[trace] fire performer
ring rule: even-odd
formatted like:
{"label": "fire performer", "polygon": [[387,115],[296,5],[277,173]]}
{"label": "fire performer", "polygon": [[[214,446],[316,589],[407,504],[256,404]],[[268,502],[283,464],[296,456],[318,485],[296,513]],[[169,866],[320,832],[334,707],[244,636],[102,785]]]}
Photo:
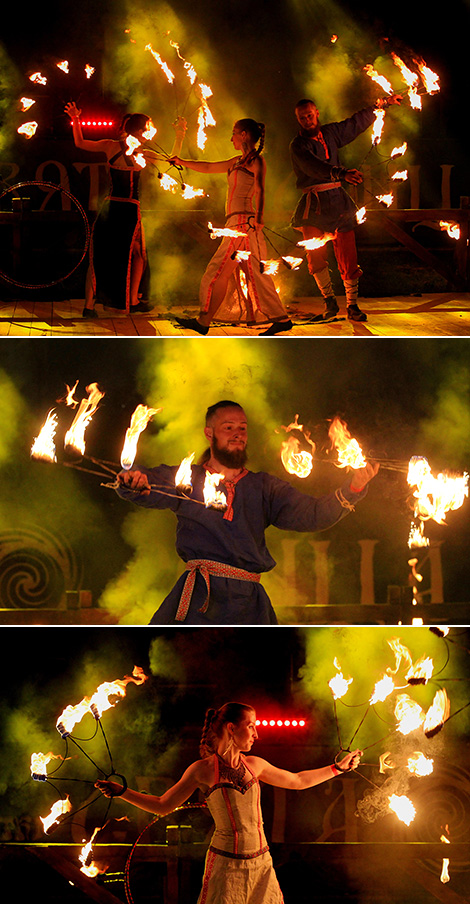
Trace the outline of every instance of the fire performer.
{"label": "fire performer", "polygon": [[235,702],[224,704],[219,710],[207,709],[200,745],[200,759],[189,766],[179,781],[161,796],[150,795],[128,789],[123,792],[118,782],[98,781],[95,786],[107,797],[119,796],[122,800],[148,812],[165,816],[187,801],[194,792],[201,790],[216,825],[206,857],[202,889],[197,904],[262,904],[282,904],[283,896],[276,877],[263,826],[260,802],[260,780],[275,787],[297,790],[309,789],[331,779],[339,774],[350,772],[358,766],[362,752],[357,749],[348,753],[337,763],[296,773],[275,766],[258,756],[247,755],[258,737],[256,726],[256,713],[250,705]]}
{"label": "fire performer", "polygon": [[[373,124],[376,110],[401,102],[402,96],[394,94],[386,98],[377,100],[376,104],[354,114],[344,121],[330,123],[324,126],[320,125],[319,110],[313,100],[303,99],[296,104],[295,112],[300,128],[299,132],[290,145],[291,159],[298,187],[303,193],[292,216],[292,226],[301,231],[305,240],[325,237],[331,235],[337,264],[345,290],[348,320],[365,321],[367,317],[357,304],[359,278],[362,272],[358,264],[354,228],[356,224],[356,206],[351,197],[342,186],[342,181],[356,186],[364,180],[360,170],[346,168],[340,165],[338,150],[349,143]],[[326,239],[324,244],[307,252],[310,273],[314,278],[324,300],[325,310],[315,320],[328,322],[339,313],[328,264]]]}
{"label": "fire performer", "polygon": [[[244,294],[238,290],[234,278],[239,269],[243,270],[247,281],[246,298],[246,319],[248,323],[271,322],[271,326],[260,335],[271,335],[290,330],[293,325],[286,313],[275,287],[272,277],[263,270],[262,262],[268,258],[263,233],[266,164],[262,155],[265,139],[265,125],[248,118],[237,121],[234,125],[231,140],[235,150],[242,153],[229,159],[215,162],[184,160],[177,156],[172,158],[172,162],[200,173],[228,173],[228,187],[226,201],[226,228],[240,235],[225,236],[208,265],[201,281],[199,296],[200,310],[197,318],[174,318],[181,327],[206,335],[214,317],[224,302],[228,319],[235,319],[229,296],[235,292],[241,298]],[[241,321],[242,306],[235,316]]]}
{"label": "fire performer", "polygon": [[[139,183],[141,171],[147,160],[152,161],[166,159],[148,148],[140,147],[148,138],[150,131],[154,129],[148,116],[144,114],[127,114],[122,121],[119,139],[88,140],[83,138],[80,120],[81,112],[73,101],[64,107],[72,122],[74,143],[77,147],[87,151],[98,152],[106,156],[111,184],[110,193],[103,205],[94,224],[90,249],[90,262],[86,278],[85,303],[82,316],[88,318],[97,316],[94,307],[96,298],[108,306],[134,313],[151,311],[149,304],[139,298],[147,277],[147,261],[139,198]],[[186,122],[181,116],[174,123],[176,135],[172,153],[180,152],[186,129]],[[142,155],[139,161],[132,149]]]}
{"label": "fire performer", "polygon": [[[173,510],[177,518],[177,552],[186,564],[186,570],[152,618],[151,624],[172,624],[184,621],[189,624],[276,624],[277,620],[269,598],[259,582],[261,573],[271,570],[276,564],[266,546],[264,533],[269,524],[284,529],[304,532],[324,530],[342,519],[366,493],[367,484],[377,473],[378,465],[368,464],[356,470],[350,482],[330,494],[315,498],[298,491],[288,483],[265,472],[253,472],[246,469],[247,419],[244,410],[235,401],[223,400],[208,408],[204,433],[210,445],[200,464],[192,467],[192,497],[188,500],[175,492],[175,475],[178,469],[164,465],[152,469],[140,468],[120,473],[117,491],[121,497],[143,506]],[[216,511],[190,500],[202,500],[206,472],[222,474],[227,500],[226,512]],[[151,489],[152,484],[161,486],[170,496]]]}

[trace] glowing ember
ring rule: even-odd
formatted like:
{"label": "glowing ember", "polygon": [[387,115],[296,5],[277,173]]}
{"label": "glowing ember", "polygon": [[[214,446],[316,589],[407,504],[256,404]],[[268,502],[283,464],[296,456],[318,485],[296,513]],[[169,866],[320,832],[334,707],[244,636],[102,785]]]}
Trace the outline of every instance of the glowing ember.
{"label": "glowing ember", "polygon": [[457,241],[460,237],[460,224],[441,220],[439,224],[442,231],[446,231],[449,236]]}
{"label": "glowing ember", "polygon": [[137,149],[141,146],[141,141],[132,135],[128,135],[125,142],[127,146],[126,156],[132,156]]}
{"label": "glowing ember", "polygon": [[142,136],[145,141],[150,141],[154,138],[157,133],[157,129],[150,118],[147,122],[145,131],[143,131]]}
{"label": "glowing ember", "polygon": [[36,84],[46,85],[47,83],[47,78],[43,76],[40,72],[36,72],[29,77],[29,80]]}
{"label": "glowing ember", "polygon": [[370,705],[373,705],[378,702],[382,702],[394,691],[395,687],[393,680],[390,675],[384,675],[376,684],[372,695],[370,699]]}
{"label": "glowing ember", "polygon": [[376,197],[379,202],[383,204],[387,207],[390,207],[394,200],[394,196],[393,193],[387,193],[389,194],[385,194],[377,196]]}
{"label": "glowing ember", "polygon": [[65,436],[64,443],[65,447],[71,447],[85,455],[85,445],[84,434],[87,427],[101,400],[104,396],[104,392],[99,389],[98,384],[94,383],[85,388],[88,393],[88,397],[80,402],[78,411],[70,427]]}
{"label": "glowing ember", "polygon": [[35,121],[30,121],[20,126],[17,130],[18,134],[23,135],[28,139],[32,138],[35,134],[39,124]]}
{"label": "glowing ember", "polygon": [[294,269],[294,270],[299,268],[303,262],[303,258],[299,258],[291,256],[283,256],[282,261],[287,265],[289,269]]}
{"label": "glowing ember", "polygon": [[399,181],[406,181],[408,178],[408,173],[407,169],[402,171],[398,171],[394,173],[391,177],[392,180]]}
{"label": "glowing ember", "polygon": [[270,275],[276,275],[278,272],[280,264],[280,260],[275,260],[269,259],[271,260],[262,261],[263,269],[263,273]]}
{"label": "glowing ember", "polygon": [[407,735],[420,728],[424,721],[425,715],[420,705],[406,694],[399,694],[397,697],[394,710],[394,714],[397,721],[397,731],[404,735]]}
{"label": "glowing ember", "polygon": [[369,64],[362,68],[365,73],[374,81],[385,91],[389,94],[393,94],[393,88],[389,80],[382,76]]}
{"label": "glowing ember", "polygon": [[431,738],[441,730],[450,713],[450,703],[445,689],[437,691],[425,718],[423,727],[426,737]]}
{"label": "glowing ember", "polygon": [[31,457],[51,462],[57,462],[54,440],[58,422],[58,418],[53,408],[48,414],[45,422],[38,436],[34,439],[31,451]]}
{"label": "glowing ember", "polygon": [[[235,255],[235,260],[240,261],[246,261],[250,258],[251,254],[251,252],[246,250],[237,250],[236,254]],[[262,262],[263,264],[266,262]]]}
{"label": "glowing ember", "polygon": [[354,678],[345,679],[340,668],[340,666],[337,659],[335,657],[334,664],[335,668],[338,670],[337,673],[328,683],[333,695],[334,699],[340,699],[347,693],[349,686],[352,682]]}
{"label": "glowing ember", "polygon": [[134,462],[137,451],[137,445],[140,435],[147,426],[151,418],[162,410],[161,408],[157,409],[153,409],[141,404],[139,404],[132,415],[129,428],[126,430],[125,440],[121,456],[121,467],[126,470],[130,469]]}
{"label": "glowing ember", "polygon": [[338,39],[338,35],[334,34],[333,36],[332,34],[330,41],[332,44],[336,43]]}
{"label": "glowing ember", "polygon": [[188,457],[184,458],[177,471],[175,477],[175,483],[176,487],[186,491],[190,490],[192,487],[192,471],[191,467],[195,453],[191,453]]}
{"label": "glowing ember", "polygon": [[299,440],[295,437],[291,436],[287,440],[282,442],[281,449],[281,461],[287,472],[300,478],[304,478],[308,477],[312,470],[313,464],[313,458],[311,453],[301,449]]}
{"label": "glowing ember", "polygon": [[358,224],[363,224],[366,220],[366,215],[367,211],[365,206],[359,208],[356,213],[356,220]]}
{"label": "glowing ember", "polygon": [[104,711],[115,706],[116,701],[112,702],[110,697],[125,697],[128,683],[133,683],[139,686],[146,681],[147,677],[139,666],[135,666],[131,676],[127,676],[122,679],[109,682],[103,682],[97,689],[91,697],[85,697],[78,704],[67,706],[57,720],[56,726],[63,737],[65,733],[70,733],[74,727],[93,706],[99,719]]}
{"label": "glowing ember", "polygon": [[95,72],[95,68],[89,64],[85,64],[85,70],[86,78],[89,79],[92,77]]}
{"label": "glowing ember", "polygon": [[56,64],[58,68],[62,71],[67,74],[69,74],[69,62],[66,60],[63,61]]}
{"label": "glowing ember", "polygon": [[214,228],[211,222],[208,222],[208,227],[210,234],[211,239],[215,239],[226,236],[231,237],[244,237],[245,233],[235,230],[228,228]]}
{"label": "glowing ember", "polygon": [[389,798],[389,807],[398,817],[404,823],[409,826],[416,814],[416,811],[414,806],[408,797],[392,794]]}
{"label": "glowing ember", "polygon": [[421,752],[417,751],[408,757],[407,768],[410,773],[419,777],[423,777],[429,775],[433,772],[433,760],[427,757]]}
{"label": "glowing ember", "polygon": [[390,155],[391,159],[395,159],[405,154],[407,150],[407,142],[405,141],[402,145],[393,149]]}
{"label": "glowing ember", "polygon": [[145,46],[145,50],[150,52],[159,65],[162,70],[166,76],[169,83],[173,85],[174,79],[174,75],[166,63],[162,59],[159,53],[155,51],[150,43]]}
{"label": "glowing ember", "polygon": [[325,233],[321,236],[298,242],[297,245],[300,246],[305,247],[306,250],[312,250],[317,249],[325,245],[329,241],[335,238],[334,234],[329,233]]}
{"label": "glowing ember", "polygon": [[224,480],[224,474],[212,473],[207,470],[203,490],[204,502],[206,507],[225,509],[227,504],[225,493],[221,490],[216,489],[219,483]]}
{"label": "glowing ember", "polygon": [[414,515],[422,520],[432,519],[440,524],[444,523],[447,512],[461,507],[468,494],[468,474],[458,475],[452,475],[447,472],[439,473],[437,477],[433,476],[428,462],[424,457],[413,456],[409,463],[407,481],[410,486],[415,488],[413,495],[415,499],[414,508]]}
{"label": "glowing ember", "polygon": [[384,126],[385,114],[385,109],[378,109],[374,111],[375,119],[372,131],[372,145],[375,146],[379,144],[381,140]]}
{"label": "glowing ember", "polygon": [[20,99],[21,107],[21,112],[26,112],[29,108],[37,102],[31,98],[23,97]]}
{"label": "glowing ember", "polygon": [[352,438],[345,423],[341,421],[340,417],[335,417],[332,421],[329,430],[329,436],[333,447],[337,450],[338,456],[337,465],[342,468],[346,467],[350,467],[354,469],[363,468],[366,464],[366,460],[356,439]]}
{"label": "glowing ember", "polygon": [[43,824],[44,832],[47,833],[52,826],[60,821],[60,817],[65,815],[71,811],[72,807],[68,796],[64,799],[58,800],[52,807],[48,817],[40,817],[41,821]]}

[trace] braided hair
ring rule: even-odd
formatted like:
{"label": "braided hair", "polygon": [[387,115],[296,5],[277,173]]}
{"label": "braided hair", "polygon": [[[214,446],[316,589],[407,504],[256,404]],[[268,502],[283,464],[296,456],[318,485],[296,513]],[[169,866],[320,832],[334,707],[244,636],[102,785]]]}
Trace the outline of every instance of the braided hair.
{"label": "braided hair", "polygon": [[239,130],[248,132],[254,142],[259,146],[250,151],[244,160],[244,164],[249,164],[257,157],[261,156],[265,145],[265,124],[249,118],[245,118],[237,121],[235,125]]}
{"label": "braided hair", "polygon": [[128,135],[134,135],[138,132],[145,129],[149,120],[147,115],[139,113],[135,113],[133,114],[126,114],[121,123],[120,131]]}
{"label": "braided hair", "polygon": [[210,707],[206,712],[200,743],[200,756],[203,757],[209,756],[216,752],[217,744],[227,723],[233,723],[237,725],[243,718],[246,712],[253,712],[253,707],[247,704],[234,702],[225,703],[219,710]]}

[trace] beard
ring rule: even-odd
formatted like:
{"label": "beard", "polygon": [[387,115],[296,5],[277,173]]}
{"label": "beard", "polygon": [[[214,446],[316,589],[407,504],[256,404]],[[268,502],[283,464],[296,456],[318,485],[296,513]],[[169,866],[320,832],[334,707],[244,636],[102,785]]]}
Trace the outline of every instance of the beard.
{"label": "beard", "polygon": [[226,467],[233,469],[244,468],[247,458],[247,451],[246,447],[231,451],[221,448],[218,444],[216,437],[213,437],[211,452],[220,464]]}

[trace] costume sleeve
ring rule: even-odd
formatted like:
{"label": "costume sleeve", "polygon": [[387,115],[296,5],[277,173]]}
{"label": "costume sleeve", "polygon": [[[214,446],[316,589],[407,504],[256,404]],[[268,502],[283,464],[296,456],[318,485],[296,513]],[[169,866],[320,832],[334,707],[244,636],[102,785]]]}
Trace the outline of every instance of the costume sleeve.
{"label": "costume sleeve", "polygon": [[149,485],[156,487],[148,494],[139,493],[130,489],[124,485],[119,485],[116,489],[117,494],[123,499],[134,503],[143,507],[152,508],[177,510],[184,499],[177,494],[175,487],[175,478],[177,467],[164,465],[151,469],[139,466],[135,466],[132,470],[137,470],[147,475]]}
{"label": "costume sleeve", "polygon": [[326,182],[329,180],[335,180],[339,178],[338,169],[344,169],[329,163],[321,159],[313,153],[312,148],[305,143],[299,135],[291,142],[290,151],[292,164],[294,171],[298,177],[303,175],[308,177],[315,182]]}
{"label": "costume sleeve", "polygon": [[281,529],[303,532],[313,532],[325,530],[338,522],[350,512],[354,510],[355,504],[367,495],[367,486],[360,493],[352,491],[349,483],[343,486],[335,492],[318,497],[313,497],[299,491],[286,482],[267,474],[266,489],[269,502],[269,523]]}
{"label": "costume sleeve", "polygon": [[352,142],[363,132],[372,125],[375,119],[375,107],[369,107],[354,114],[350,117],[340,122],[328,124],[323,130],[325,133],[328,129],[334,136],[335,141],[337,148],[342,147]]}

